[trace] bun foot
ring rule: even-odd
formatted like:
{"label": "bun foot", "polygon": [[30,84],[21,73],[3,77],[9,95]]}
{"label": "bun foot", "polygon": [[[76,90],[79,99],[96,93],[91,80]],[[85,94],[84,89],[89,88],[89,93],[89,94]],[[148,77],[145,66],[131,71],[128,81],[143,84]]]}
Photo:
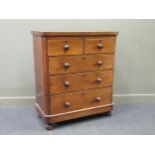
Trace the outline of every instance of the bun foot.
{"label": "bun foot", "polygon": [[39,118],[43,118],[39,115],[38,116]]}
{"label": "bun foot", "polygon": [[109,111],[104,113],[106,117],[107,116],[112,116],[112,111]]}
{"label": "bun foot", "polygon": [[54,125],[47,124],[45,127],[46,130],[53,130],[54,129]]}

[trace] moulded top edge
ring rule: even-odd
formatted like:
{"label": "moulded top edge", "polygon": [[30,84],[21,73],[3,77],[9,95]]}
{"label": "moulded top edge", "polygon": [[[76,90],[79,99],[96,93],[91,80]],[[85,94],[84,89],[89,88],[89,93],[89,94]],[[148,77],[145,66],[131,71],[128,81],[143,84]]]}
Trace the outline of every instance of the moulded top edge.
{"label": "moulded top edge", "polygon": [[52,36],[50,37],[55,36],[117,36],[118,34],[118,32],[43,32],[35,31],[31,31],[32,35],[42,36],[46,36],[48,37]]}

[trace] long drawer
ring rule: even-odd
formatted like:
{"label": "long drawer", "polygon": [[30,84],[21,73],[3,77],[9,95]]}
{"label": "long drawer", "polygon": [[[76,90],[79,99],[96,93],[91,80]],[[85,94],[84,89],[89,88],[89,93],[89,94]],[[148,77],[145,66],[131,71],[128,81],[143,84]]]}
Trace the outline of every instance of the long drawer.
{"label": "long drawer", "polygon": [[53,75],[56,74],[74,73],[79,72],[93,71],[107,69],[113,69],[113,65],[114,55],[112,54],[95,54],[97,55],[92,55],[74,56],[64,56],[52,58],[49,58],[49,74]]}
{"label": "long drawer", "polygon": [[50,93],[53,94],[67,93],[69,92],[83,90],[90,89],[99,88],[107,86],[112,86],[112,82],[113,78],[112,77],[113,71],[111,70],[104,70],[106,71],[94,72],[80,73],[74,74],[58,75],[54,76],[50,76]]}
{"label": "long drawer", "polygon": [[72,111],[77,110],[94,107],[109,104],[111,104],[112,100],[112,88],[104,88],[100,89],[92,90],[78,92],[66,94],[56,95],[52,95],[51,98],[50,111],[52,114],[56,114],[68,112]]}

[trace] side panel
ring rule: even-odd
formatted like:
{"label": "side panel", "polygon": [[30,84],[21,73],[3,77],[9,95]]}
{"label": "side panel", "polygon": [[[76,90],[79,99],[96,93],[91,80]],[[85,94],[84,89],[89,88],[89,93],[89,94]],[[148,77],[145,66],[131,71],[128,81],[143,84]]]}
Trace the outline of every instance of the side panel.
{"label": "side panel", "polygon": [[34,55],[34,57],[35,73],[35,77],[36,95],[36,101],[37,103],[44,112],[46,114],[48,114],[48,107],[49,99],[48,82],[48,78],[47,69],[48,71],[47,60],[46,43],[46,38],[38,36],[33,36]]}

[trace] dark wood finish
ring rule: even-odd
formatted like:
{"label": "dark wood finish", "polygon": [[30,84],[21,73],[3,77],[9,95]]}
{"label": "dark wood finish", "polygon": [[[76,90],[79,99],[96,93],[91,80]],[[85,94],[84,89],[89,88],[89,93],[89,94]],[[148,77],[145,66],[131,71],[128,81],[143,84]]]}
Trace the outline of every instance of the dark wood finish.
{"label": "dark wood finish", "polygon": [[51,58],[49,58],[49,72],[51,75],[58,74],[74,73],[81,72],[94,71],[108,69],[113,69],[114,55],[112,54],[95,54],[97,55],[92,55],[74,56],[66,56]]}
{"label": "dark wood finish", "polygon": [[[44,118],[44,119],[47,124],[54,123],[77,118],[96,114],[106,112],[110,112],[113,108],[112,94],[113,90],[113,74],[114,66],[115,44],[116,40],[117,32],[40,32],[32,31],[33,36],[34,50],[35,70],[36,92],[36,109],[40,117]],[[45,129],[51,129],[54,127],[48,125]]]}
{"label": "dark wood finish", "polygon": [[95,72],[80,73],[74,74],[68,74],[64,75],[50,76],[50,93],[53,94],[58,94],[71,92],[76,91],[84,90],[88,89],[92,89],[106,87],[111,87],[112,85],[112,71],[110,70],[105,70],[107,71]]}

